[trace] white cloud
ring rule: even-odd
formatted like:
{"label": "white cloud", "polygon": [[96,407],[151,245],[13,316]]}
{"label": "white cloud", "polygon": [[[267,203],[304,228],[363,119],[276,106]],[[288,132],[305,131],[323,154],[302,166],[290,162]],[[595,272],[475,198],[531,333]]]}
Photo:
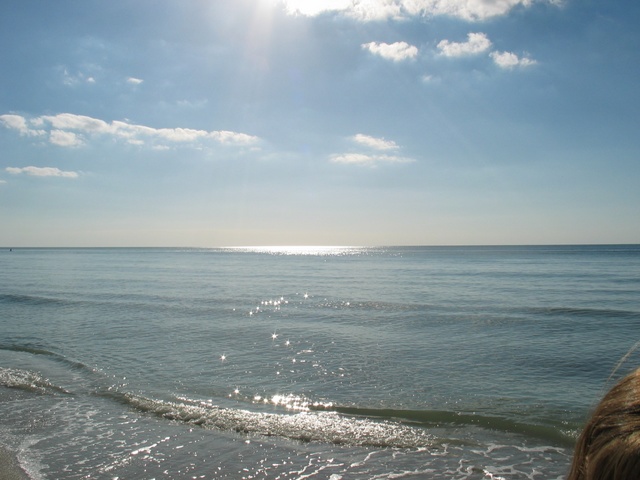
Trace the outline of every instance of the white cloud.
{"label": "white cloud", "polygon": [[215,140],[223,144],[235,144],[248,145],[254,143],[257,139],[257,137],[242,133],[235,132],[229,131],[212,131],[207,134],[207,137]]}
{"label": "white cloud", "polygon": [[52,130],[50,133],[50,142],[55,145],[66,147],[70,147],[82,145],[82,140],[74,133],[61,130]]}
{"label": "white cloud", "polygon": [[32,124],[39,126],[43,126],[48,123],[55,129],[66,130],[77,130],[89,133],[108,133],[111,129],[108,123],[102,120],[86,116],[67,113],[64,113],[53,116],[45,116],[37,117],[32,120]]}
{"label": "white cloud", "polygon": [[54,177],[77,178],[79,173],[71,171],[63,171],[57,168],[53,167],[41,167],[29,166],[20,168],[16,167],[7,167],[6,170],[8,173],[16,175],[25,173],[24,174],[32,176],[47,177],[53,176]]}
{"label": "white cloud", "polygon": [[525,67],[533,65],[537,63],[536,61],[526,57],[522,58],[518,57],[516,54],[509,52],[492,52],[490,55],[496,64],[500,67],[506,69],[511,69],[517,67]]}
{"label": "white cloud", "polygon": [[401,5],[405,2],[387,1],[366,0],[362,1],[356,1],[352,2],[351,7],[346,13],[348,16],[364,22],[371,21],[378,21],[388,19],[402,19],[406,17],[405,9]]}
{"label": "white cloud", "polygon": [[7,183],[6,180],[0,179],[0,184],[5,184]]}
{"label": "white cloud", "polygon": [[349,0],[283,0],[282,3],[284,6],[287,13],[293,15],[315,16],[330,11],[339,11],[346,10],[350,7],[352,2]]}
{"label": "white cloud", "polygon": [[[468,33],[468,41],[459,43],[446,40],[440,41],[437,46],[443,56],[456,57],[479,54],[489,50],[492,44],[484,33]],[[515,53],[494,51],[489,54],[495,64],[504,69],[512,69],[516,67],[525,67],[533,65],[537,63],[536,61],[526,57],[520,58]]]}
{"label": "white cloud", "polygon": [[397,42],[390,44],[384,43],[370,42],[368,43],[362,44],[362,48],[369,50],[372,53],[388,60],[391,60],[396,62],[408,59],[412,59],[416,57],[418,53],[418,48],[405,42]]}
{"label": "white cloud", "polygon": [[481,53],[487,50],[491,47],[492,43],[484,33],[468,33],[466,42],[452,42],[448,40],[443,40],[438,43],[437,47],[443,56],[454,57],[472,55]]}
{"label": "white cloud", "polygon": [[0,115],[0,123],[4,125],[6,128],[13,129],[19,131],[21,135],[36,136],[46,133],[42,130],[36,130],[30,129],[25,118],[19,115],[9,114]]}
{"label": "white cloud", "polygon": [[362,134],[357,134],[351,138],[357,143],[378,150],[386,150],[395,149],[399,148],[395,142]]}
{"label": "white cloud", "polygon": [[[22,134],[31,135],[46,133],[46,129],[50,130],[50,142],[56,145],[67,147],[76,146],[83,143],[83,135],[102,135],[122,139],[131,144],[141,145],[149,141],[171,142],[185,144],[189,143],[194,144],[201,140],[210,140],[220,144],[242,146],[258,143],[258,137],[243,133],[224,130],[216,131],[210,131],[187,128],[155,128],[122,121],[113,121],[109,123],[103,120],[81,115],[63,113],[56,115],[45,115],[35,118],[30,121],[18,115],[6,114],[0,116],[0,123],[6,127],[17,130]],[[29,125],[39,127],[40,130],[31,129]]]}
{"label": "white cloud", "polygon": [[412,159],[398,156],[388,155],[373,155],[358,153],[346,153],[344,154],[337,154],[330,156],[330,161],[333,163],[349,164],[363,166],[376,166],[380,164],[386,164],[409,163],[415,161]]}
{"label": "white cloud", "polygon": [[344,154],[335,154],[330,157],[330,161],[333,163],[339,163],[350,164],[365,165],[374,163],[373,157],[369,155],[365,154],[355,153],[346,153]]}
{"label": "white cloud", "polygon": [[[384,153],[375,153],[347,152],[349,153],[334,154],[329,157],[330,162],[335,163],[374,167],[381,164],[388,164],[409,163],[414,161],[414,159],[397,155],[392,155]],[[396,150],[400,148],[395,142],[381,138],[378,138],[363,134],[356,134],[350,138],[353,142],[370,150],[379,151],[383,151]]]}
{"label": "white cloud", "polygon": [[138,85],[144,82],[143,81],[143,80],[138,78],[132,77],[130,77],[126,79],[127,83],[134,85]]}
{"label": "white cloud", "polygon": [[529,7],[535,0],[403,0],[402,3],[406,6],[407,10],[415,15],[420,14],[427,16],[445,15],[460,18],[469,21],[479,21],[508,14],[514,7],[521,6]]}
{"label": "white cloud", "polygon": [[154,138],[178,143],[187,142],[193,142],[200,138],[205,137],[210,133],[204,130],[200,130],[184,128],[162,128],[158,129],[141,125],[131,124],[120,121],[114,121],[109,125],[107,125],[109,132],[114,135],[129,140],[133,140],[146,138],[150,139]]}
{"label": "white cloud", "polygon": [[25,134],[29,131],[27,124],[26,119],[22,116],[11,114],[0,115],[0,122],[7,128],[18,130],[21,134]]}
{"label": "white cloud", "polygon": [[0,121],[8,128],[15,129],[21,132],[24,132],[28,130],[27,124],[25,118],[21,116],[12,114],[5,114],[0,116]]}
{"label": "white cloud", "polygon": [[479,21],[508,14],[512,9],[518,6],[528,7],[536,1],[559,5],[562,0],[282,0],[283,5],[288,14],[314,16],[324,13],[331,12],[340,13],[362,21],[373,21],[393,18],[398,19],[420,16],[425,17],[440,16],[440,15],[460,18],[469,21]]}

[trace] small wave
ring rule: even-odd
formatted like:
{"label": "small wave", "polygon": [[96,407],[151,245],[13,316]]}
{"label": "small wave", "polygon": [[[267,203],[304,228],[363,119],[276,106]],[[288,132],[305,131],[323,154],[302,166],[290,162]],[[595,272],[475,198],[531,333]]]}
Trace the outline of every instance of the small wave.
{"label": "small wave", "polygon": [[283,437],[294,440],[356,446],[395,447],[399,448],[428,447],[433,445],[434,437],[421,428],[390,421],[346,416],[334,411],[301,412],[293,414],[255,412],[239,409],[223,408],[208,404],[192,405],[182,402],[174,402],[150,399],[142,396],[126,393],[121,398],[126,404],[143,412],[153,414],[163,418],[205,428],[249,434]]}
{"label": "small wave", "polygon": [[32,295],[14,294],[0,294],[0,302],[7,303],[13,303],[29,305],[58,305],[67,303],[68,301],[56,298]]}
{"label": "small wave", "polygon": [[518,434],[547,440],[564,445],[572,445],[575,441],[575,435],[571,432],[563,430],[560,426],[556,427],[524,423],[501,417],[449,411],[423,410],[373,409],[369,408],[313,405],[309,409],[314,410],[334,411],[341,414],[419,424],[423,426],[438,427],[455,425],[470,426],[477,426],[489,430],[494,430]]}
{"label": "small wave", "polygon": [[534,313],[545,315],[562,315],[580,317],[613,318],[634,319],[640,318],[640,313],[636,311],[613,309],[584,308],[564,307],[549,307],[547,308],[535,308],[529,309]]}
{"label": "small wave", "polygon": [[[445,431],[462,427],[476,427],[483,430],[500,432],[545,440],[559,446],[570,447],[574,446],[578,430],[565,423],[546,425],[528,423],[504,417],[452,411],[385,409],[341,406],[333,404],[313,401],[308,398],[294,395],[256,396],[252,398],[232,395],[238,401],[245,401],[253,407],[285,408],[287,413],[279,413],[221,407],[214,404],[212,399],[199,400],[181,396],[174,401],[156,400],[135,394],[110,391],[104,394],[140,411],[153,414],[168,419],[206,428],[269,436],[279,436],[295,440],[362,446],[409,448],[427,448],[439,445],[444,441],[442,435]],[[449,438],[448,443],[459,441]],[[436,435],[434,429],[441,433]]]}
{"label": "small wave", "polygon": [[44,394],[70,394],[70,392],[62,387],[53,384],[48,380],[44,378],[36,372],[6,368],[0,367],[0,385],[10,388],[14,388]]}
{"label": "small wave", "polygon": [[14,344],[4,345],[0,344],[0,350],[25,353],[36,355],[40,355],[48,357],[58,362],[66,365],[75,370],[86,371],[93,373],[95,373],[95,369],[81,362],[74,360],[55,352],[39,346],[21,345],[12,345]]}
{"label": "small wave", "polygon": [[0,350],[4,350],[8,351],[28,353],[36,355],[42,355],[54,357],[58,355],[53,352],[40,347],[33,346],[15,345],[0,345]]}

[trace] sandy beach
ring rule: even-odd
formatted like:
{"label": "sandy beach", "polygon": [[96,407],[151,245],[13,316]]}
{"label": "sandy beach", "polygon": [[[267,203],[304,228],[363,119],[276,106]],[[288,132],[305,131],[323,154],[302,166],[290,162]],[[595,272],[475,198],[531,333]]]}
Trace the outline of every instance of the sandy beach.
{"label": "sandy beach", "polygon": [[15,457],[11,453],[0,447],[0,480],[28,480],[29,478],[27,474],[20,468]]}

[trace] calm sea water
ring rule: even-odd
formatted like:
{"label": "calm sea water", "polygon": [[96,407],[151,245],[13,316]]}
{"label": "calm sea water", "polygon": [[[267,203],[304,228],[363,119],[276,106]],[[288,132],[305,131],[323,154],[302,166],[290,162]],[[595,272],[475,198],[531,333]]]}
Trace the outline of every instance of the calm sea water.
{"label": "calm sea water", "polygon": [[[354,479],[430,478],[437,479],[562,479],[568,470],[573,442],[588,412],[613,380],[607,380],[619,361],[640,338],[640,246],[561,246],[555,247],[285,248],[212,249],[17,249],[0,251],[0,444],[14,453],[33,479],[269,478]],[[640,364],[640,355],[632,354],[617,372],[618,376]]]}

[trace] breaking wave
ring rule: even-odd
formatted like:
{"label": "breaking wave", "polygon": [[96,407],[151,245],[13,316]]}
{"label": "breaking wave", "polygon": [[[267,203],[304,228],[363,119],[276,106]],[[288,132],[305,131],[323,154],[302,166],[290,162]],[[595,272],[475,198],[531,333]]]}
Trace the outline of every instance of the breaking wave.
{"label": "breaking wave", "polygon": [[142,396],[127,393],[122,396],[123,401],[137,410],[167,419],[205,428],[249,434],[283,437],[294,440],[356,446],[396,447],[400,448],[419,447],[430,447],[436,438],[424,429],[392,421],[346,416],[334,411],[314,412],[302,412],[291,414],[256,412],[241,409],[223,408],[203,402],[197,405],[184,402],[174,402],[150,399]]}
{"label": "breaking wave", "polygon": [[524,423],[502,417],[460,412],[433,410],[414,410],[380,409],[332,406],[313,406],[309,407],[313,410],[328,410],[347,415],[364,416],[370,418],[374,418],[419,424],[424,427],[459,426],[475,426],[485,429],[520,434],[530,437],[534,437],[551,441],[559,444],[572,445],[575,441],[576,432],[566,426],[564,430],[558,426],[550,426]]}
{"label": "breaking wave", "polygon": [[53,384],[47,379],[43,377],[38,373],[26,370],[22,370],[0,367],[0,386],[19,389],[44,394],[70,394],[71,392],[59,386]]}
{"label": "breaking wave", "polygon": [[439,437],[452,427],[475,426],[481,429],[499,431],[544,439],[558,445],[571,446],[575,441],[575,432],[567,428],[522,423],[505,418],[447,411],[376,409],[336,406],[328,404],[312,404],[307,408],[281,413],[253,411],[237,408],[220,407],[208,401],[197,401],[182,397],[175,401],[159,400],[130,393],[112,395],[127,405],[141,412],[154,415],[169,420],[210,429],[268,436],[277,436],[293,440],[355,446],[393,447],[400,448],[428,448],[452,441]]}

